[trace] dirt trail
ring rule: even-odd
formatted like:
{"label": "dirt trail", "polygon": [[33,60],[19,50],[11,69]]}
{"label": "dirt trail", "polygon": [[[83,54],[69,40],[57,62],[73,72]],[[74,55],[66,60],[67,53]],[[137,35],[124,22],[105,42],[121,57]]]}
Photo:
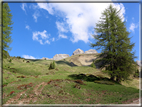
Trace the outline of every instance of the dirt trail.
{"label": "dirt trail", "polygon": [[19,93],[14,97],[9,99],[6,103],[6,104],[10,104],[16,102],[18,99],[19,101],[19,99],[21,96],[22,95],[26,92],[26,90],[24,91]]}
{"label": "dirt trail", "polygon": [[[45,85],[47,85],[47,83],[46,82],[43,82],[39,84],[34,87],[33,91],[35,94],[31,94],[29,95],[29,98],[22,98],[21,100],[20,98],[23,94],[25,94],[25,93],[27,90],[24,91],[19,93],[15,97],[11,98],[6,102],[6,104],[11,104],[11,103],[22,104],[25,103],[28,104],[32,100],[32,102],[36,102],[38,100],[38,97],[37,96],[35,96],[35,94],[37,95],[40,95],[44,87],[45,87]],[[39,87],[42,85],[42,87],[38,90]],[[20,99],[20,100],[19,99]]]}
{"label": "dirt trail", "polygon": [[[43,82],[42,83],[36,86],[35,85],[34,91],[36,95],[39,95],[43,89],[46,84],[47,86],[47,83]],[[38,89],[40,85],[43,85],[41,89],[39,91]]]}
{"label": "dirt trail", "polygon": [[[133,102],[129,104],[140,104],[140,100],[142,100],[142,99],[139,98],[135,100],[133,100]],[[142,101],[141,101],[142,102]]]}

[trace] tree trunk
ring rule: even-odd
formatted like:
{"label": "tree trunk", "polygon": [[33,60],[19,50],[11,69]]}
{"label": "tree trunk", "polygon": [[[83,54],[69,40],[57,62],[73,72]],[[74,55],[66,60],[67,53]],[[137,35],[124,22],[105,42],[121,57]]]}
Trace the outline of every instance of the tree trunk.
{"label": "tree trunk", "polygon": [[121,78],[118,76],[117,76],[116,80],[119,84],[121,81],[120,82]]}
{"label": "tree trunk", "polygon": [[114,76],[112,74],[110,80],[114,81]]}

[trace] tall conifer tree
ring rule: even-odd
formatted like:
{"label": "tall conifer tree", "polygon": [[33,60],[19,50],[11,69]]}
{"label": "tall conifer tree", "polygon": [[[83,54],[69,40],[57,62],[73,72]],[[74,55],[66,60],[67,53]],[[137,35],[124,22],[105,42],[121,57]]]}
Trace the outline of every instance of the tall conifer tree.
{"label": "tall conifer tree", "polygon": [[95,44],[91,43],[92,48],[93,47],[97,47],[97,49],[102,49],[101,55],[100,53],[98,56],[98,60],[96,60],[96,63],[101,63],[99,67],[102,68],[106,67],[106,70],[105,70],[110,76],[113,81],[116,79],[117,82],[122,82],[120,81],[125,80],[135,71],[134,62],[134,58],[137,58],[134,56],[134,52],[132,53],[131,53],[133,46],[134,48],[134,43],[130,43],[129,33],[126,28],[125,25],[125,20],[123,23],[122,18],[119,14],[120,14],[120,10],[118,10],[111,5],[102,13],[102,15],[101,19],[96,25],[96,26],[95,30],[98,35],[94,35],[94,40],[95,38],[96,42]]}
{"label": "tall conifer tree", "polygon": [[3,30],[2,28],[3,32],[3,36],[2,40],[3,50],[2,49],[3,53],[3,58],[5,58],[9,56],[8,50],[9,52],[11,49],[9,46],[9,45],[12,41],[10,34],[11,34],[12,27],[11,26],[13,23],[11,19],[12,19],[12,14],[9,12],[11,11],[7,3],[3,3],[3,11],[2,9],[3,13],[2,15],[3,21],[1,22],[3,22],[2,26]]}

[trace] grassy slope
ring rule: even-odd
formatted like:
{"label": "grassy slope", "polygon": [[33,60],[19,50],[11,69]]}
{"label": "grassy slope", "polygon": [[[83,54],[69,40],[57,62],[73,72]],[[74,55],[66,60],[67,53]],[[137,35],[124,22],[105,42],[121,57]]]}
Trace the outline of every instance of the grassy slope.
{"label": "grassy slope", "polygon": [[[43,60],[30,60],[30,63],[26,63],[26,59],[23,63],[23,59],[15,59],[17,58],[13,59],[11,64],[7,59],[3,59],[3,85],[7,85],[3,87],[3,103],[19,103],[36,104],[66,104],[99,104],[97,103],[104,104],[108,104],[112,103],[116,104],[121,103],[125,103],[126,100],[137,98],[139,97],[138,83],[137,79],[133,79],[133,80],[130,84],[123,83],[123,85],[118,84],[110,85],[94,83],[94,80],[90,80],[82,81],[87,85],[80,85],[71,80],[74,80],[84,78],[84,80],[89,77],[87,76],[91,74],[93,75],[100,79],[105,77],[109,78],[107,74],[103,74],[100,70],[95,69],[88,66],[71,66],[69,62],[67,61],[71,58],[67,58],[66,60],[56,61],[56,69],[50,70],[48,70],[48,66],[53,61]],[[20,85],[26,84],[30,84],[28,83],[33,83],[32,87],[18,89],[16,88]],[[84,77],[80,77],[74,74],[81,74],[81,73],[86,75]],[[26,76],[26,78],[17,78],[17,76]],[[10,95],[9,94],[13,91],[14,91],[14,93]],[[74,88],[75,84],[78,87]],[[50,83],[48,81],[52,80]],[[56,79],[60,79],[61,80],[56,80]],[[38,76],[37,78],[35,77]],[[134,84],[136,85],[131,85]]]}

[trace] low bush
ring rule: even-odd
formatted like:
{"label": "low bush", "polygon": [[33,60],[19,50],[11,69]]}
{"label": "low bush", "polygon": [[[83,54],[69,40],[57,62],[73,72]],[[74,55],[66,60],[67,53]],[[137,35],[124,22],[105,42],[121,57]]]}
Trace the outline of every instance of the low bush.
{"label": "low bush", "polygon": [[16,57],[19,59],[21,59],[21,57],[19,56]]}
{"label": "low bush", "polygon": [[54,60],[51,64],[50,62],[49,71],[51,69],[55,69],[55,62]]}
{"label": "low bush", "polygon": [[134,74],[135,79],[136,78],[139,78],[139,70],[137,69]]}
{"label": "low bush", "polygon": [[91,67],[96,68],[95,64],[93,63],[95,62],[92,62]]}
{"label": "low bush", "polygon": [[10,59],[9,61],[11,64],[12,60],[12,59]]}

